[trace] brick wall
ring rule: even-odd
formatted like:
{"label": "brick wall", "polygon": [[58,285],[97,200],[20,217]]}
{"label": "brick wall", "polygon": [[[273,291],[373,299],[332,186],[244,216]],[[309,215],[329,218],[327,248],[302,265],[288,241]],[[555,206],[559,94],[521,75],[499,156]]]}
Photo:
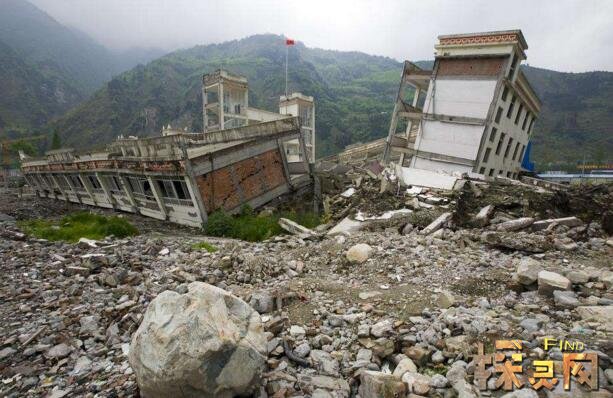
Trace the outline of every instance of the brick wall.
{"label": "brick wall", "polygon": [[230,210],[262,194],[287,182],[284,174],[281,154],[275,149],[238,162],[230,165],[196,177],[196,182],[208,213],[218,209]]}
{"label": "brick wall", "polygon": [[439,62],[439,68],[436,76],[494,76],[498,75],[504,66],[505,58],[460,58],[456,59],[441,59]]}

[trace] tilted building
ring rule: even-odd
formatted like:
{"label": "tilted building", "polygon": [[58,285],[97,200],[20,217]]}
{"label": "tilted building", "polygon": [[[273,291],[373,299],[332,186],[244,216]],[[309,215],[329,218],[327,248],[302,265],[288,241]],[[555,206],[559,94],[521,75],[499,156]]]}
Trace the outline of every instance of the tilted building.
{"label": "tilted building", "polygon": [[526,57],[527,44],[520,30],[501,31],[438,36],[439,43],[435,45],[436,55],[432,70],[425,70],[410,62],[405,62],[399,89],[388,134],[384,158],[388,162],[393,152],[399,152],[402,170],[412,177],[411,181],[426,180],[434,177],[432,172],[451,174],[457,172],[477,173],[488,176],[500,176],[516,178],[521,169],[521,162],[532,133],[535,121],[540,111],[541,103],[519,66]]}
{"label": "tilted building", "polygon": [[[155,218],[192,226],[203,226],[211,212],[222,209],[231,213],[237,212],[245,205],[257,207],[286,194],[303,191],[312,187],[312,170],[300,118],[248,108],[247,80],[218,70],[217,101],[203,104],[205,132],[190,133],[168,129],[163,131],[162,136],[147,138],[120,138],[107,146],[105,150],[76,152],[70,149],[48,151],[42,159],[22,159],[22,169],[25,178],[39,196],[132,212]],[[287,155],[287,148],[297,144],[297,155],[290,160]],[[211,76],[205,76],[204,82],[211,82]]]}

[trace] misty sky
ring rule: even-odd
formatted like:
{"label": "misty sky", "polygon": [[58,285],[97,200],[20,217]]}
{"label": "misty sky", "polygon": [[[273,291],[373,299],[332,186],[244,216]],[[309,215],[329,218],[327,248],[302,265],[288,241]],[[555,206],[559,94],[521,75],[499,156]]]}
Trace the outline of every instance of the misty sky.
{"label": "misty sky", "polygon": [[433,58],[433,47],[438,34],[521,28],[529,44],[528,61],[530,65],[563,71],[613,70],[613,1],[603,0],[510,0],[443,1],[383,0],[376,1],[364,0],[289,0],[283,1],[253,0],[30,0],[60,22],[82,30],[107,47],[118,49],[134,47],[153,47],[169,50],[242,38],[257,33],[271,33],[282,34],[303,42],[308,46],[340,50],[353,50],[392,57],[398,60],[421,60]]}

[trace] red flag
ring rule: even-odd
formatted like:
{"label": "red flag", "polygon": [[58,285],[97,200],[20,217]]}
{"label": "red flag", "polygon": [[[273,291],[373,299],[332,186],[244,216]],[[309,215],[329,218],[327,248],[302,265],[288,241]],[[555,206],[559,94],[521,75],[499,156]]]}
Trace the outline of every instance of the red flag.
{"label": "red flag", "polygon": [[290,38],[286,39],[286,45],[291,46],[289,45],[294,45],[295,43],[294,39],[288,39]]}

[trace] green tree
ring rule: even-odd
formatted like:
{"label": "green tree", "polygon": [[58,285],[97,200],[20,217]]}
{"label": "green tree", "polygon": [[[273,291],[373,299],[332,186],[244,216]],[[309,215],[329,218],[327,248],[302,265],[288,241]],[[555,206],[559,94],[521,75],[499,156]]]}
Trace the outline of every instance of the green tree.
{"label": "green tree", "polygon": [[61,148],[61,140],[58,132],[57,129],[53,132],[51,147],[51,149],[57,149]]}

